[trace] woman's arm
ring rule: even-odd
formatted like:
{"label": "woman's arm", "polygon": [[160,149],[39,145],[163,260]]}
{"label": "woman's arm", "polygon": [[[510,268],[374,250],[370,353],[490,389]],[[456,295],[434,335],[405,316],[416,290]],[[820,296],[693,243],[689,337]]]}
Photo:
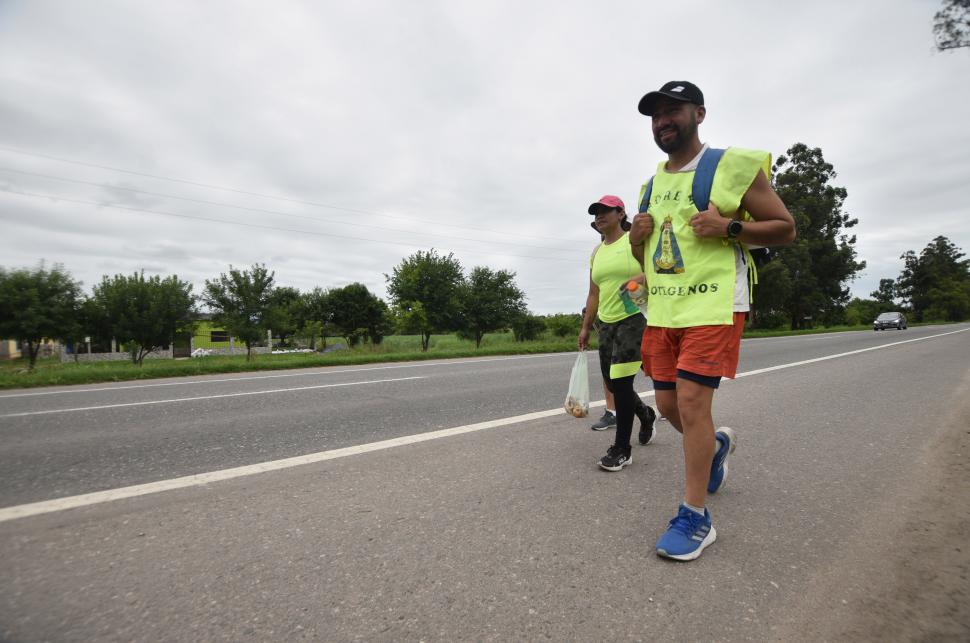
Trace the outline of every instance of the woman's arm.
{"label": "woman's arm", "polygon": [[578,350],[586,350],[589,346],[589,336],[592,325],[597,316],[598,310],[599,289],[590,276],[589,288],[589,292],[587,297],[586,310],[578,340]]}

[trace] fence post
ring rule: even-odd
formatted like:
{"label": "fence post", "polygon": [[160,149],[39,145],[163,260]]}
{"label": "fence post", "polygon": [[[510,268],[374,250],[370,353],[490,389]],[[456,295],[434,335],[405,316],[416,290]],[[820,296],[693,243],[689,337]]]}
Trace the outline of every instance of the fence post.
{"label": "fence post", "polygon": [[269,350],[271,354],[273,349],[272,338],[272,333],[271,329],[267,329],[267,343]]}
{"label": "fence post", "polygon": [[190,357],[194,350],[194,333],[189,336],[189,347]]}
{"label": "fence post", "polygon": [[117,343],[115,338],[113,337],[111,340],[111,352],[113,353],[117,352]]}
{"label": "fence post", "polygon": [[235,353],[234,340],[234,336],[230,335],[229,337],[230,351],[230,355],[234,355]]}

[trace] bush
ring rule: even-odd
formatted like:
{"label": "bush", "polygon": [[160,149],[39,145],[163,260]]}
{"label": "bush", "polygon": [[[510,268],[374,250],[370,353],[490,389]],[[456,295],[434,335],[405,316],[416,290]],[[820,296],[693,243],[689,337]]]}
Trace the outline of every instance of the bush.
{"label": "bush", "polygon": [[582,316],[578,314],[558,314],[545,317],[545,323],[547,329],[557,337],[563,338],[571,336],[578,336],[582,323]]}
{"label": "bush", "polygon": [[538,339],[546,329],[546,325],[542,318],[538,316],[530,314],[523,314],[514,319],[512,323],[512,331],[516,342],[530,341]]}

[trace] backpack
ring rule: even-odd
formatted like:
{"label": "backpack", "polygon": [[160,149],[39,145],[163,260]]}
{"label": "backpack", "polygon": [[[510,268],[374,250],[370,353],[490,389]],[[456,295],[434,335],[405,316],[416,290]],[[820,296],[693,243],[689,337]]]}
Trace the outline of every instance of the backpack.
{"label": "backpack", "polygon": [[[699,212],[708,209],[715,172],[718,164],[725,151],[724,149],[708,148],[702,155],[694,174],[692,185],[692,199]],[[648,182],[639,207],[639,213],[647,212],[652,191],[653,176]]]}
{"label": "backpack", "polygon": [[[716,148],[709,148],[704,151],[699,161],[693,177],[691,189],[693,201],[699,212],[708,209],[713,182],[716,170],[725,150]],[[761,247],[749,248],[746,244],[740,243],[742,248],[749,261],[749,278],[753,284],[757,284],[757,267],[761,267],[771,259],[770,249]],[[649,207],[652,192],[653,176],[647,184],[638,212],[646,213]],[[749,290],[753,299],[753,288]]]}

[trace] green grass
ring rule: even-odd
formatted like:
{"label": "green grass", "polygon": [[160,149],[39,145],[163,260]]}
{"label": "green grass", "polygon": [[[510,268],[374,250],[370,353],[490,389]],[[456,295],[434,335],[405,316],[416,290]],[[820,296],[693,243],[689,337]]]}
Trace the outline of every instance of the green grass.
{"label": "green grass", "polygon": [[[743,336],[745,338],[755,338],[820,334],[853,331],[866,331],[873,332],[873,328],[871,323],[867,324],[853,325],[844,325],[828,327],[808,329],[794,331],[785,328],[773,329],[752,329],[746,330]],[[917,323],[909,323],[908,327],[951,324],[959,322],[919,322]]]}
{"label": "green grass", "polygon": [[[576,347],[575,339],[549,337],[530,342],[516,342],[510,333],[498,333],[485,336],[481,348],[476,349],[473,341],[461,340],[453,335],[433,336],[427,353],[420,350],[420,336],[388,336],[381,346],[365,346],[322,354],[255,355],[253,361],[247,362],[244,355],[222,356],[174,360],[145,360],[142,368],[127,361],[112,362],[60,363],[57,359],[39,360],[33,372],[28,372],[25,359],[0,362],[0,389],[79,384],[253,371],[367,364],[375,363],[501,355],[530,354],[573,351]],[[345,341],[338,338],[328,338],[328,347]]]}
{"label": "green grass", "polygon": [[[516,343],[511,333],[493,333],[484,338],[481,348],[475,349],[474,342],[460,339],[453,335],[432,335],[429,352],[420,351],[420,336],[389,336],[378,346],[369,345],[322,354],[257,355],[252,362],[247,362],[244,355],[211,357],[174,360],[146,360],[142,367],[126,362],[60,363],[57,359],[39,360],[34,372],[27,372],[25,359],[0,362],[0,389],[79,384],[266,370],[355,365],[389,362],[575,351],[575,338],[559,338],[548,335],[537,341]],[[794,331],[783,329],[755,329],[744,332],[744,338],[772,337],[854,331],[872,331],[872,325],[841,326]],[[328,346],[345,343],[342,338],[328,338]]]}

